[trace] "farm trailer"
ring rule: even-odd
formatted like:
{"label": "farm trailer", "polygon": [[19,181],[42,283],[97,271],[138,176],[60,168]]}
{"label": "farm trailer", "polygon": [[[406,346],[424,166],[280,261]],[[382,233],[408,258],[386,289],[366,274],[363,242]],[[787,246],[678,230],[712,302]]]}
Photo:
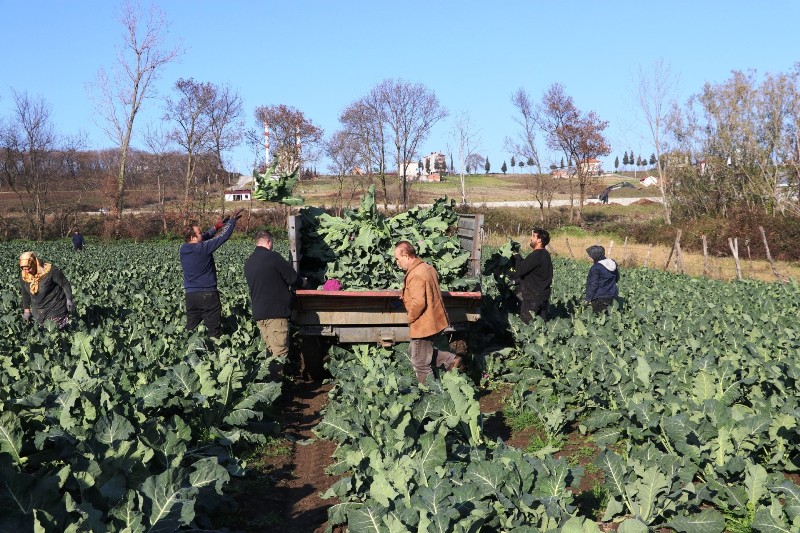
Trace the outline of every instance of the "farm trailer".
{"label": "farm trailer", "polygon": [[[297,290],[292,319],[299,329],[303,362],[306,373],[315,378],[322,374],[322,361],[328,345],[339,343],[368,343],[389,346],[398,342],[408,342],[410,338],[406,312],[400,299],[401,290],[360,291]],[[480,319],[481,292],[442,291],[443,300],[451,325],[444,333],[453,333],[467,331],[470,324]],[[457,230],[461,248],[470,252],[467,275],[473,277],[480,277],[483,215],[459,215]],[[288,221],[288,231],[292,264],[298,273],[302,254],[300,234],[301,217],[289,216]]]}

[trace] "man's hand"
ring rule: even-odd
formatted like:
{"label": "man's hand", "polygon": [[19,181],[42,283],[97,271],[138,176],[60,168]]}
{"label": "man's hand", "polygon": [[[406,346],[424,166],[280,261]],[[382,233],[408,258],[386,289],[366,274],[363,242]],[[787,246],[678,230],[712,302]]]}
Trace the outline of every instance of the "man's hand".
{"label": "man's hand", "polygon": [[238,221],[241,217],[244,210],[245,209],[241,208],[239,209],[238,209],[234,212],[233,217],[235,219]]}
{"label": "man's hand", "polygon": [[31,313],[29,309],[25,309],[22,315],[23,320],[25,321],[29,321],[31,318]]}
{"label": "man's hand", "polygon": [[223,227],[227,220],[225,219],[221,219],[217,221],[218,222],[214,225],[214,229],[217,231]]}
{"label": "man's hand", "polygon": [[72,313],[72,312],[74,309],[74,304],[72,300],[71,299],[67,299],[66,301],[66,305],[68,313]]}

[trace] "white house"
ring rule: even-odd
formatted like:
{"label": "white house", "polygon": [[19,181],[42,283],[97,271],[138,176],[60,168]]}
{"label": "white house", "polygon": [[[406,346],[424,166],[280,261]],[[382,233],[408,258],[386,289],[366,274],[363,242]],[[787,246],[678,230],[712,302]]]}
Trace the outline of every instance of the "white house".
{"label": "white house", "polygon": [[250,189],[237,189],[233,190],[225,191],[224,196],[225,201],[250,201],[252,192]]}
{"label": "white house", "polygon": [[423,176],[429,174],[443,172],[447,170],[446,158],[445,154],[438,152],[432,152],[428,155],[424,156],[421,160],[422,166],[419,173]]}

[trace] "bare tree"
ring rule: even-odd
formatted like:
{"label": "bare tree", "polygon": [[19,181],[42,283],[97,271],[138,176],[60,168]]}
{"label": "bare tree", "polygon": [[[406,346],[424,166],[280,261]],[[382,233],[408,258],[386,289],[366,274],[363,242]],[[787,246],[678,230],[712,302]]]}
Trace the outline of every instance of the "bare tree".
{"label": "bare tree", "polygon": [[539,205],[540,213],[540,222],[544,224],[546,220],[545,207],[549,212],[556,189],[556,180],[551,174],[539,172],[532,174],[526,181],[526,186]]}
{"label": "bare tree", "polygon": [[800,62],[795,64],[793,69],[789,76],[791,85],[790,90],[788,116],[788,131],[785,140],[784,151],[787,164],[787,187],[790,191],[790,198],[793,194],[797,201],[792,205],[795,212],[800,212],[800,84]]}
{"label": "bare tree", "polygon": [[0,146],[2,150],[1,166],[3,181],[16,193],[23,211],[27,216],[30,228],[37,239],[42,240],[49,195],[60,170],[56,164],[57,138],[51,123],[51,105],[42,99],[30,97],[27,93],[20,93],[12,90],[14,105],[11,117],[7,125],[0,133]]}
{"label": "bare tree", "polygon": [[119,148],[120,154],[114,205],[118,227],[121,220],[124,200],[126,163],[132,137],[135,119],[144,101],[155,96],[154,83],[168,64],[176,60],[180,52],[178,48],[167,47],[164,42],[167,26],[163,12],[153,4],[146,16],[137,4],[127,1],[122,6],[120,21],[123,27],[123,46],[118,51],[116,64],[110,75],[101,68],[92,92],[97,110],[97,123]]}
{"label": "bare tree", "polygon": [[[544,94],[540,111],[541,125],[547,137],[547,144],[552,149],[561,151],[568,159],[575,162],[575,173],[579,194],[578,223],[583,224],[582,213],[587,187],[595,175],[591,165],[591,159],[610,153],[610,148],[603,134],[608,125],[608,121],[601,121],[593,111],[586,114],[581,113],[574,104],[572,98],[566,94],[561,84],[553,84]],[[570,186],[571,207],[570,212],[570,222],[573,222],[573,190]]]}
{"label": "bare tree", "polygon": [[215,93],[209,108],[211,148],[216,157],[219,171],[224,173],[226,178],[226,186],[230,186],[230,172],[226,171],[226,163],[222,154],[240,145],[244,137],[243,109],[241,97],[237,92],[226,85],[221,86],[215,86]]}
{"label": "bare tree", "polygon": [[407,175],[408,163],[414,159],[418,146],[429,134],[435,123],[447,116],[447,112],[440,104],[435,94],[423,85],[410,83],[402,80],[387,79],[379,84],[378,89],[384,105],[387,124],[391,131],[396,153],[398,175],[401,181],[401,197],[404,208],[408,208],[408,179]]}
{"label": "bare tree", "polygon": [[176,154],[172,148],[172,143],[168,134],[156,126],[148,126],[144,137],[149,153],[147,167],[155,175],[156,181],[158,211],[162,221],[162,230],[164,235],[169,233],[166,214],[166,191],[170,176],[179,175],[180,171],[172,165],[176,160]]}
{"label": "bare tree", "polygon": [[275,141],[273,153],[279,158],[278,171],[285,173],[292,172],[303,164],[317,159],[322,148],[323,130],[304,116],[303,112],[293,107],[281,104],[270,106],[261,106],[255,109],[256,120],[263,125],[267,126],[270,135]]}
{"label": "bare tree", "polygon": [[455,144],[457,153],[459,170],[462,204],[466,206],[467,202],[465,176],[465,170],[468,157],[476,150],[479,139],[468,113],[466,111],[457,113],[451,136]]}
{"label": "bare tree", "polygon": [[663,59],[657,59],[649,71],[644,71],[640,66],[639,73],[637,97],[640,109],[651,132],[651,138],[655,150],[656,166],[659,177],[659,184],[664,211],[664,219],[666,224],[671,225],[672,200],[665,172],[665,165],[660,164],[662,156],[669,148],[666,143],[668,122],[670,111],[675,101],[674,94],[677,84],[677,78],[672,72],[668,64],[664,63]]}
{"label": "bare tree", "polygon": [[466,159],[466,167],[468,173],[478,173],[480,168],[484,167],[485,163],[485,158],[477,153],[470,153]]}
{"label": "bare tree", "polygon": [[370,182],[372,181],[373,170],[377,170],[383,196],[384,210],[388,208],[388,192],[386,176],[387,167],[386,162],[387,150],[386,118],[379,89],[374,87],[368,95],[347,106],[341,114],[339,119],[346,133],[356,142]]}
{"label": "bare tree", "polygon": [[209,83],[196,82],[192,79],[179,79],[174,86],[179,96],[176,101],[170,98],[166,99],[166,110],[163,118],[173,124],[172,128],[168,133],[168,138],[182,148],[185,153],[186,159],[184,173],[184,216],[189,220],[192,185],[196,183],[196,171],[198,162],[201,156],[211,152],[213,141],[210,109],[216,94],[215,87]]}
{"label": "bare tree", "polygon": [[[539,120],[538,110],[524,89],[520,88],[511,97],[511,103],[518,112],[518,116],[514,116],[514,121],[519,125],[520,130],[515,138],[506,137],[504,145],[508,151],[517,156],[522,156],[520,160],[532,161],[537,168],[539,174],[543,174],[538,149],[536,145],[536,132],[539,125]],[[526,163],[530,166],[530,162]]]}
{"label": "bare tree", "polygon": [[331,161],[329,169],[336,178],[338,183],[337,202],[340,211],[343,204],[344,190],[345,181],[349,176],[352,181],[352,176],[356,167],[361,159],[361,155],[359,147],[354,138],[344,131],[338,131],[327,141],[325,150],[326,154]]}
{"label": "bare tree", "polygon": [[506,137],[504,144],[505,148],[513,154],[519,157],[520,162],[524,160],[528,166],[535,166],[536,170],[526,181],[526,187],[538,202],[540,210],[540,222],[545,223],[545,206],[550,207],[555,191],[555,182],[553,176],[543,172],[536,138],[536,134],[541,122],[540,111],[523,88],[519,88],[511,97],[511,102],[519,114],[513,118],[520,128],[515,138]]}

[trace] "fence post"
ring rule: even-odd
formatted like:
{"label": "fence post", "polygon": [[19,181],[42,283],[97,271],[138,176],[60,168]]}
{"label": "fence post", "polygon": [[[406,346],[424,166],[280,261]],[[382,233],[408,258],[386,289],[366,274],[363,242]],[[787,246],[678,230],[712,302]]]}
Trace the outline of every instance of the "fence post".
{"label": "fence post", "polygon": [[737,276],[738,280],[742,280],[742,276],[738,253],[738,238],[733,238],[735,239],[728,238],[728,242],[734,258],[735,262]]}
{"label": "fence post", "polygon": [[621,262],[621,264],[625,265],[624,264],[626,259],[626,249],[628,237],[626,236],[624,240],[623,247]]}
{"label": "fence post", "polygon": [[771,267],[773,273],[779,281],[783,282],[784,281],[782,277],[778,272],[775,265],[772,257],[770,251],[765,233],[763,226],[759,226],[759,228],[766,251],[766,255]]}
{"label": "fence post", "polygon": [[572,249],[570,245],[569,240],[568,238],[565,238],[566,245],[568,249],[570,255],[572,259],[575,259]]}

